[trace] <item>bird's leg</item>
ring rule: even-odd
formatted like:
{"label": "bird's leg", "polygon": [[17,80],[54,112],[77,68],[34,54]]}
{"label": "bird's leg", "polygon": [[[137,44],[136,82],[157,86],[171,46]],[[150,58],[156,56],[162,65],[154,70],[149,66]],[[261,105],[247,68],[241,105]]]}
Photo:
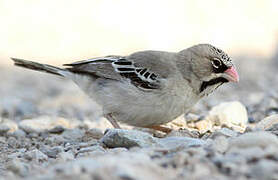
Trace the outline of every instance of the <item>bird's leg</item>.
{"label": "bird's leg", "polygon": [[159,125],[156,125],[152,126],[148,126],[147,128],[153,129],[156,130],[167,133],[167,134],[171,132],[173,130],[171,128],[165,127]]}
{"label": "bird's leg", "polygon": [[117,122],[112,116],[112,113],[109,113],[103,116],[112,124],[114,128],[118,129],[122,129],[121,128]]}

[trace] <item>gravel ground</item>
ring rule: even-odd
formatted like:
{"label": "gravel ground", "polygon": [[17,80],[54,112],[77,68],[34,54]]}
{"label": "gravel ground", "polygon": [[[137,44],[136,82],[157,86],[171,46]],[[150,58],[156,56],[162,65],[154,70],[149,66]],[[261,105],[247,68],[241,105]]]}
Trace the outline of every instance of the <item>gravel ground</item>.
{"label": "gravel ground", "polygon": [[225,85],[214,93],[197,104],[188,115],[183,116],[168,124],[173,130],[170,134],[126,126],[121,130],[112,129],[111,125],[101,116],[100,108],[93,102],[72,82],[55,76],[17,68],[0,67],[0,75],[1,79],[0,88],[0,179],[93,179],[97,180],[104,179],[134,180],[141,179],[230,179],[278,179],[278,114],[278,92],[277,63],[275,59],[267,61],[242,57],[238,57],[237,65],[240,76],[240,83]]}

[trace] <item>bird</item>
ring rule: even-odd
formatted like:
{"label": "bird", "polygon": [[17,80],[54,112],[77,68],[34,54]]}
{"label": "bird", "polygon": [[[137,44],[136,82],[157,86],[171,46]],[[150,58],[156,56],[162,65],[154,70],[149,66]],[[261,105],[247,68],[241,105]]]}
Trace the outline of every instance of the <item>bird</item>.
{"label": "bird", "polygon": [[75,83],[93,100],[102,107],[103,115],[115,128],[121,128],[118,122],[137,127],[151,128],[157,130],[170,133],[171,129],[163,125],[190,111],[191,108],[202,98],[209,95],[221,85],[230,82],[239,82],[239,76],[233,63],[231,58],[222,50],[210,44],[198,44],[177,52],[158,51],[150,50],[135,52],[126,56],[112,55],[74,62],[69,64],[64,64],[64,68],[54,66],[16,58],[11,58],[16,66],[61,76],[71,80]]}

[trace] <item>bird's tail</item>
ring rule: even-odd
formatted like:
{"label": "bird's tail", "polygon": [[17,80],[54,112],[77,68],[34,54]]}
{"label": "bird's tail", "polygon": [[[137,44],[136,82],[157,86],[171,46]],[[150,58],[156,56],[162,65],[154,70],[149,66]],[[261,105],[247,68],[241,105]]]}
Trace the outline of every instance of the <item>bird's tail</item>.
{"label": "bird's tail", "polygon": [[10,58],[14,61],[14,65],[29,69],[36,70],[36,71],[40,71],[49,73],[61,76],[63,76],[62,72],[63,72],[66,70],[58,67],[57,67],[45,64],[41,64],[39,63],[26,60],[15,58]]}

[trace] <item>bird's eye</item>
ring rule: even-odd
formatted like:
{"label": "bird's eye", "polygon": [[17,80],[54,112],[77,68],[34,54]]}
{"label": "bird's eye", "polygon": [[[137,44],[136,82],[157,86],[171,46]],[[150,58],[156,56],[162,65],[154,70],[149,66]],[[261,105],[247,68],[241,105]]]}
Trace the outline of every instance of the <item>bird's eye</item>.
{"label": "bird's eye", "polygon": [[219,59],[215,58],[213,58],[215,59],[211,61],[214,68],[219,68],[222,64],[222,63]]}

